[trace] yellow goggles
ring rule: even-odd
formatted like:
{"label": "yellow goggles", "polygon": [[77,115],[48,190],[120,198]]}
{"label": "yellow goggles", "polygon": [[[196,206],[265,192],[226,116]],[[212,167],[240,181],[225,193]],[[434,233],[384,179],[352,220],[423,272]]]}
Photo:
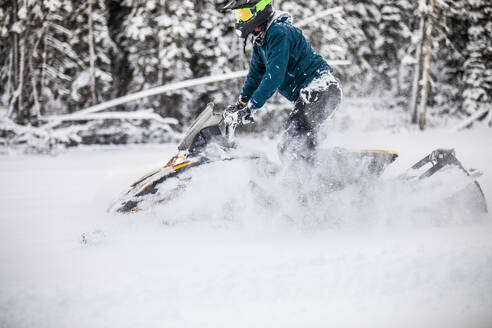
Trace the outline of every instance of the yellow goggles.
{"label": "yellow goggles", "polygon": [[256,13],[261,11],[262,10],[269,4],[273,1],[271,0],[261,0],[261,1],[257,3],[254,7],[250,8],[246,8],[236,9],[236,15],[238,20],[244,22],[246,22],[253,18]]}
{"label": "yellow goggles", "polygon": [[237,19],[243,22],[246,22],[250,20],[254,15],[254,14],[251,9],[252,8],[243,8],[241,9],[237,9],[236,12]]}

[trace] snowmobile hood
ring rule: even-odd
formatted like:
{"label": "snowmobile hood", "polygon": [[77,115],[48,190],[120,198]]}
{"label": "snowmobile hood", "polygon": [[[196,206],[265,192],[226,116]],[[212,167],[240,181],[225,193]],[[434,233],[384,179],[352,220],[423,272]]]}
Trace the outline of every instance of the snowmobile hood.
{"label": "snowmobile hood", "polygon": [[278,21],[279,22],[287,22],[291,24],[293,24],[293,19],[292,17],[289,13],[281,11],[275,11],[273,18],[270,21],[267,26],[266,30],[268,30],[273,23]]}

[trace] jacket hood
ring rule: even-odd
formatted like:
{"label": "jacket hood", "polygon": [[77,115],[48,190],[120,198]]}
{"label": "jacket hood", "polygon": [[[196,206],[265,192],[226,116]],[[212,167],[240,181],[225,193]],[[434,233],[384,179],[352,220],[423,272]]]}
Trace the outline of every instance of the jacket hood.
{"label": "jacket hood", "polygon": [[267,26],[266,30],[268,30],[273,23],[278,21],[279,22],[287,22],[291,24],[293,24],[293,19],[292,17],[289,13],[281,11],[275,11],[273,18],[270,21]]}

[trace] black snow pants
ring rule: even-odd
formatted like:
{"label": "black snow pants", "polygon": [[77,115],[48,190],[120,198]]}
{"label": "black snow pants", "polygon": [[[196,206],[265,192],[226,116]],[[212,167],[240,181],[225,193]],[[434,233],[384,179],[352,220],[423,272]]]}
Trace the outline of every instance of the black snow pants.
{"label": "black snow pants", "polygon": [[342,95],[342,91],[339,81],[330,74],[326,74],[312,81],[308,86],[301,90],[300,95],[296,101],[286,123],[285,129],[278,147],[281,158],[286,159],[312,159],[315,154],[318,142],[318,133],[322,124],[335,113],[341,101]]}

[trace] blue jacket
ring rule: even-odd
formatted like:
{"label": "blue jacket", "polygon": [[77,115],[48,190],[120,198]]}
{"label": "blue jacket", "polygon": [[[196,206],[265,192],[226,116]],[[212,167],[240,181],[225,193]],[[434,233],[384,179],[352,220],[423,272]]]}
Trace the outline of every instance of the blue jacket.
{"label": "blue jacket", "polygon": [[252,109],[261,108],[270,97],[277,91],[289,100],[294,101],[298,98],[300,91],[314,79],[327,72],[334,71],[319,54],[314,51],[309,41],[303,36],[302,31],[291,24],[291,17],[287,14],[282,14],[271,22],[262,43],[254,42],[254,46],[250,69],[240,96],[242,101],[249,102]]}

